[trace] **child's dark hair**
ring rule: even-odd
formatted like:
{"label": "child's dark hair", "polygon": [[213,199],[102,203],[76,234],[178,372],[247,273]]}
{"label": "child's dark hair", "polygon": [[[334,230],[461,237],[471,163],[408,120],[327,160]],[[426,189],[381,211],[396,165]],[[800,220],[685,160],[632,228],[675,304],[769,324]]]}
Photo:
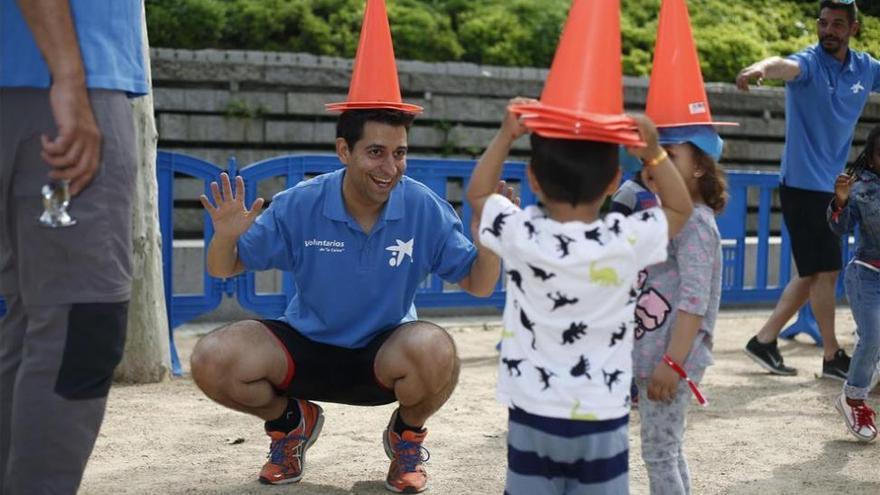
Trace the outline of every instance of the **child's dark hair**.
{"label": "child's dark hair", "polygon": [[338,119],[336,131],[336,137],[344,139],[350,148],[354,148],[355,144],[362,138],[364,127],[367,122],[375,122],[390,125],[394,127],[404,127],[409,130],[415,117],[414,115],[402,111],[386,109],[369,109],[365,110],[351,110],[343,112]]}
{"label": "child's dark hair", "polygon": [[545,138],[533,133],[531,137],[531,146],[532,152],[530,166],[547,200],[569,203],[573,206],[594,201],[601,198],[616,175],[619,167],[618,161],[619,145],[592,141]]}
{"label": "child's dark hair", "polygon": [[691,145],[694,153],[694,157],[698,170],[702,171],[703,175],[698,180],[698,189],[701,196],[706,205],[710,207],[716,214],[720,214],[726,206],[729,199],[728,184],[725,172],[715,161],[713,158],[695,146]]}
{"label": "child's dark hair", "polygon": [[861,152],[852,164],[847,168],[846,173],[851,176],[856,176],[860,174],[862,170],[873,167],[875,165],[872,163],[875,149],[877,145],[878,138],[880,138],[880,124],[871,129],[867,138],[866,144]]}

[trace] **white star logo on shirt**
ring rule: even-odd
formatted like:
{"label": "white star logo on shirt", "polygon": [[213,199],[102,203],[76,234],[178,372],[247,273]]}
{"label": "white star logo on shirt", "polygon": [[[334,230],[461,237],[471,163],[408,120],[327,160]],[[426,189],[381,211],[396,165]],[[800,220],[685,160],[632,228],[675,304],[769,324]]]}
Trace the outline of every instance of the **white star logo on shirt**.
{"label": "white star logo on shirt", "polygon": [[859,81],[852,86],[851,85],[851,90],[853,94],[857,94],[865,90],[860,81]]}
{"label": "white star logo on shirt", "polygon": [[389,261],[389,265],[393,267],[399,266],[408,255],[410,257],[410,261],[412,262],[414,241],[414,238],[406,242],[396,239],[396,246],[390,246],[385,249],[394,253]]}

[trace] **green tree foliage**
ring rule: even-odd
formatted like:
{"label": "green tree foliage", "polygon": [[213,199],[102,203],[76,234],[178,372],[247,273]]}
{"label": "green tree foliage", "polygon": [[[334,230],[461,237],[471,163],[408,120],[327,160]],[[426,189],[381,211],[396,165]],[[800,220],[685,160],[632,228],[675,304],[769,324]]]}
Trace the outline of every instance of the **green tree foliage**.
{"label": "green tree foliage", "polygon": [[[216,48],[285,51],[352,57],[356,52],[365,0],[146,0],[151,43],[156,46],[197,49]],[[464,61],[493,65],[549,67],[571,0],[386,0],[397,58],[430,61]],[[778,0],[774,2],[756,2],[752,0],[689,0],[689,9],[705,78],[709,81],[731,81],[742,67],[769,55],[787,55],[814,43],[818,0]],[[631,75],[648,75],[651,69],[660,0],[624,0],[621,20],[624,73]],[[880,16],[880,1],[858,0],[862,13],[862,29],[852,45],[880,57]]]}

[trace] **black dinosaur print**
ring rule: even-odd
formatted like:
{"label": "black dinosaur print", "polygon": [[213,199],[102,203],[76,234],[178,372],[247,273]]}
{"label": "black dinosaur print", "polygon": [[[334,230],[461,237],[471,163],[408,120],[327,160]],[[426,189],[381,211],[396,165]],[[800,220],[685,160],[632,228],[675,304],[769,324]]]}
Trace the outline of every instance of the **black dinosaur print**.
{"label": "black dinosaur print", "polygon": [[544,385],[542,391],[550,388],[550,377],[556,376],[554,372],[548,371],[544,368],[536,366],[536,370],[540,373],[540,378]]}
{"label": "black dinosaur print", "polygon": [[532,334],[532,339],[531,346],[533,350],[536,349],[535,343],[535,339],[534,322],[530,321],[524,310],[520,309],[520,321],[524,328]]}
{"label": "black dinosaur print", "polygon": [[563,332],[562,337],[562,345],[573,344],[585,335],[586,335],[587,325],[582,322],[574,323],[573,321],[568,329]]}
{"label": "black dinosaur print", "polygon": [[619,328],[619,332],[615,333],[612,333],[609,347],[613,347],[619,341],[623,339],[626,333],[627,328],[625,323],[622,323]]}
{"label": "black dinosaur print", "polygon": [[639,295],[638,289],[637,291],[635,287],[631,287],[629,291],[629,298],[627,304],[628,305],[630,305],[636,303]]}
{"label": "black dinosaur print", "polygon": [[612,388],[614,384],[620,383],[620,376],[624,371],[617,369],[613,372],[609,373],[603,369],[602,371],[604,376],[604,380],[610,392],[612,392]]}
{"label": "black dinosaur print", "polygon": [[482,232],[488,231],[498,238],[501,234],[501,231],[503,227],[505,222],[505,218],[512,215],[514,213],[499,213],[493,221],[492,227],[487,227],[482,230]]}
{"label": "black dinosaur print", "polygon": [[616,219],[615,220],[613,224],[609,229],[612,232],[616,235],[619,236],[621,233],[620,222],[620,218]]}
{"label": "black dinosaur print", "polygon": [[524,224],[528,232],[528,239],[531,240],[537,235],[537,231],[533,224],[529,221],[525,221]]}
{"label": "black dinosaur print", "polygon": [[514,371],[516,372],[516,376],[521,376],[521,372],[519,366],[523,359],[514,360],[512,359],[502,358],[502,362],[507,366],[507,370],[510,376],[513,376]]}
{"label": "black dinosaur print", "polygon": [[546,281],[556,276],[554,273],[551,273],[530,264],[527,264],[532,271],[534,276],[542,281]]}
{"label": "black dinosaur print", "polygon": [[563,234],[554,234],[554,237],[559,241],[559,245],[557,247],[561,254],[560,257],[563,258],[569,256],[569,245],[576,240]]}
{"label": "black dinosaur print", "polygon": [[655,216],[654,212],[649,211],[645,211],[641,213],[640,219],[642,222],[646,222],[650,219],[652,219],[656,220],[656,216]]}
{"label": "black dinosaur print", "polygon": [[600,228],[598,227],[594,229],[585,232],[585,238],[592,241],[596,242],[601,246],[605,246],[601,239],[601,235]]}
{"label": "black dinosaur print", "polygon": [[580,300],[577,298],[570,299],[565,295],[563,295],[560,291],[556,291],[555,296],[551,293],[547,293],[547,297],[553,301],[554,305],[552,309],[553,311],[560,307],[577,303]]}
{"label": "black dinosaur print", "polygon": [[585,376],[589,380],[593,379],[592,378],[589,372],[590,370],[590,364],[588,358],[587,360],[582,354],[577,364],[570,370],[571,375],[575,377],[581,376]]}
{"label": "black dinosaur print", "polygon": [[522,286],[522,274],[516,270],[512,269],[506,272],[510,277],[511,280],[517,287],[521,292],[523,291]]}

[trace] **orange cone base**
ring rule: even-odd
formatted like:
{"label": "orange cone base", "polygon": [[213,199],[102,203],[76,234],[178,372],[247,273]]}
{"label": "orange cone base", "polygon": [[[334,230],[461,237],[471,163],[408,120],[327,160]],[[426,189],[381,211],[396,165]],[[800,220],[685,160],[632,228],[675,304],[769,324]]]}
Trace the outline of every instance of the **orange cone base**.
{"label": "orange cone base", "polygon": [[637,127],[633,119],[624,114],[613,115],[585,113],[539,104],[510,105],[509,109],[514,113],[523,117],[523,124],[532,131],[544,137],[563,139],[590,140],[639,147],[647,145],[641,139],[637,131]]}
{"label": "orange cone base", "polygon": [[423,112],[423,107],[414,104],[390,102],[345,102],[326,104],[325,107],[328,112],[343,112],[349,110],[384,109],[391,110],[396,110],[412,114],[419,114]]}

